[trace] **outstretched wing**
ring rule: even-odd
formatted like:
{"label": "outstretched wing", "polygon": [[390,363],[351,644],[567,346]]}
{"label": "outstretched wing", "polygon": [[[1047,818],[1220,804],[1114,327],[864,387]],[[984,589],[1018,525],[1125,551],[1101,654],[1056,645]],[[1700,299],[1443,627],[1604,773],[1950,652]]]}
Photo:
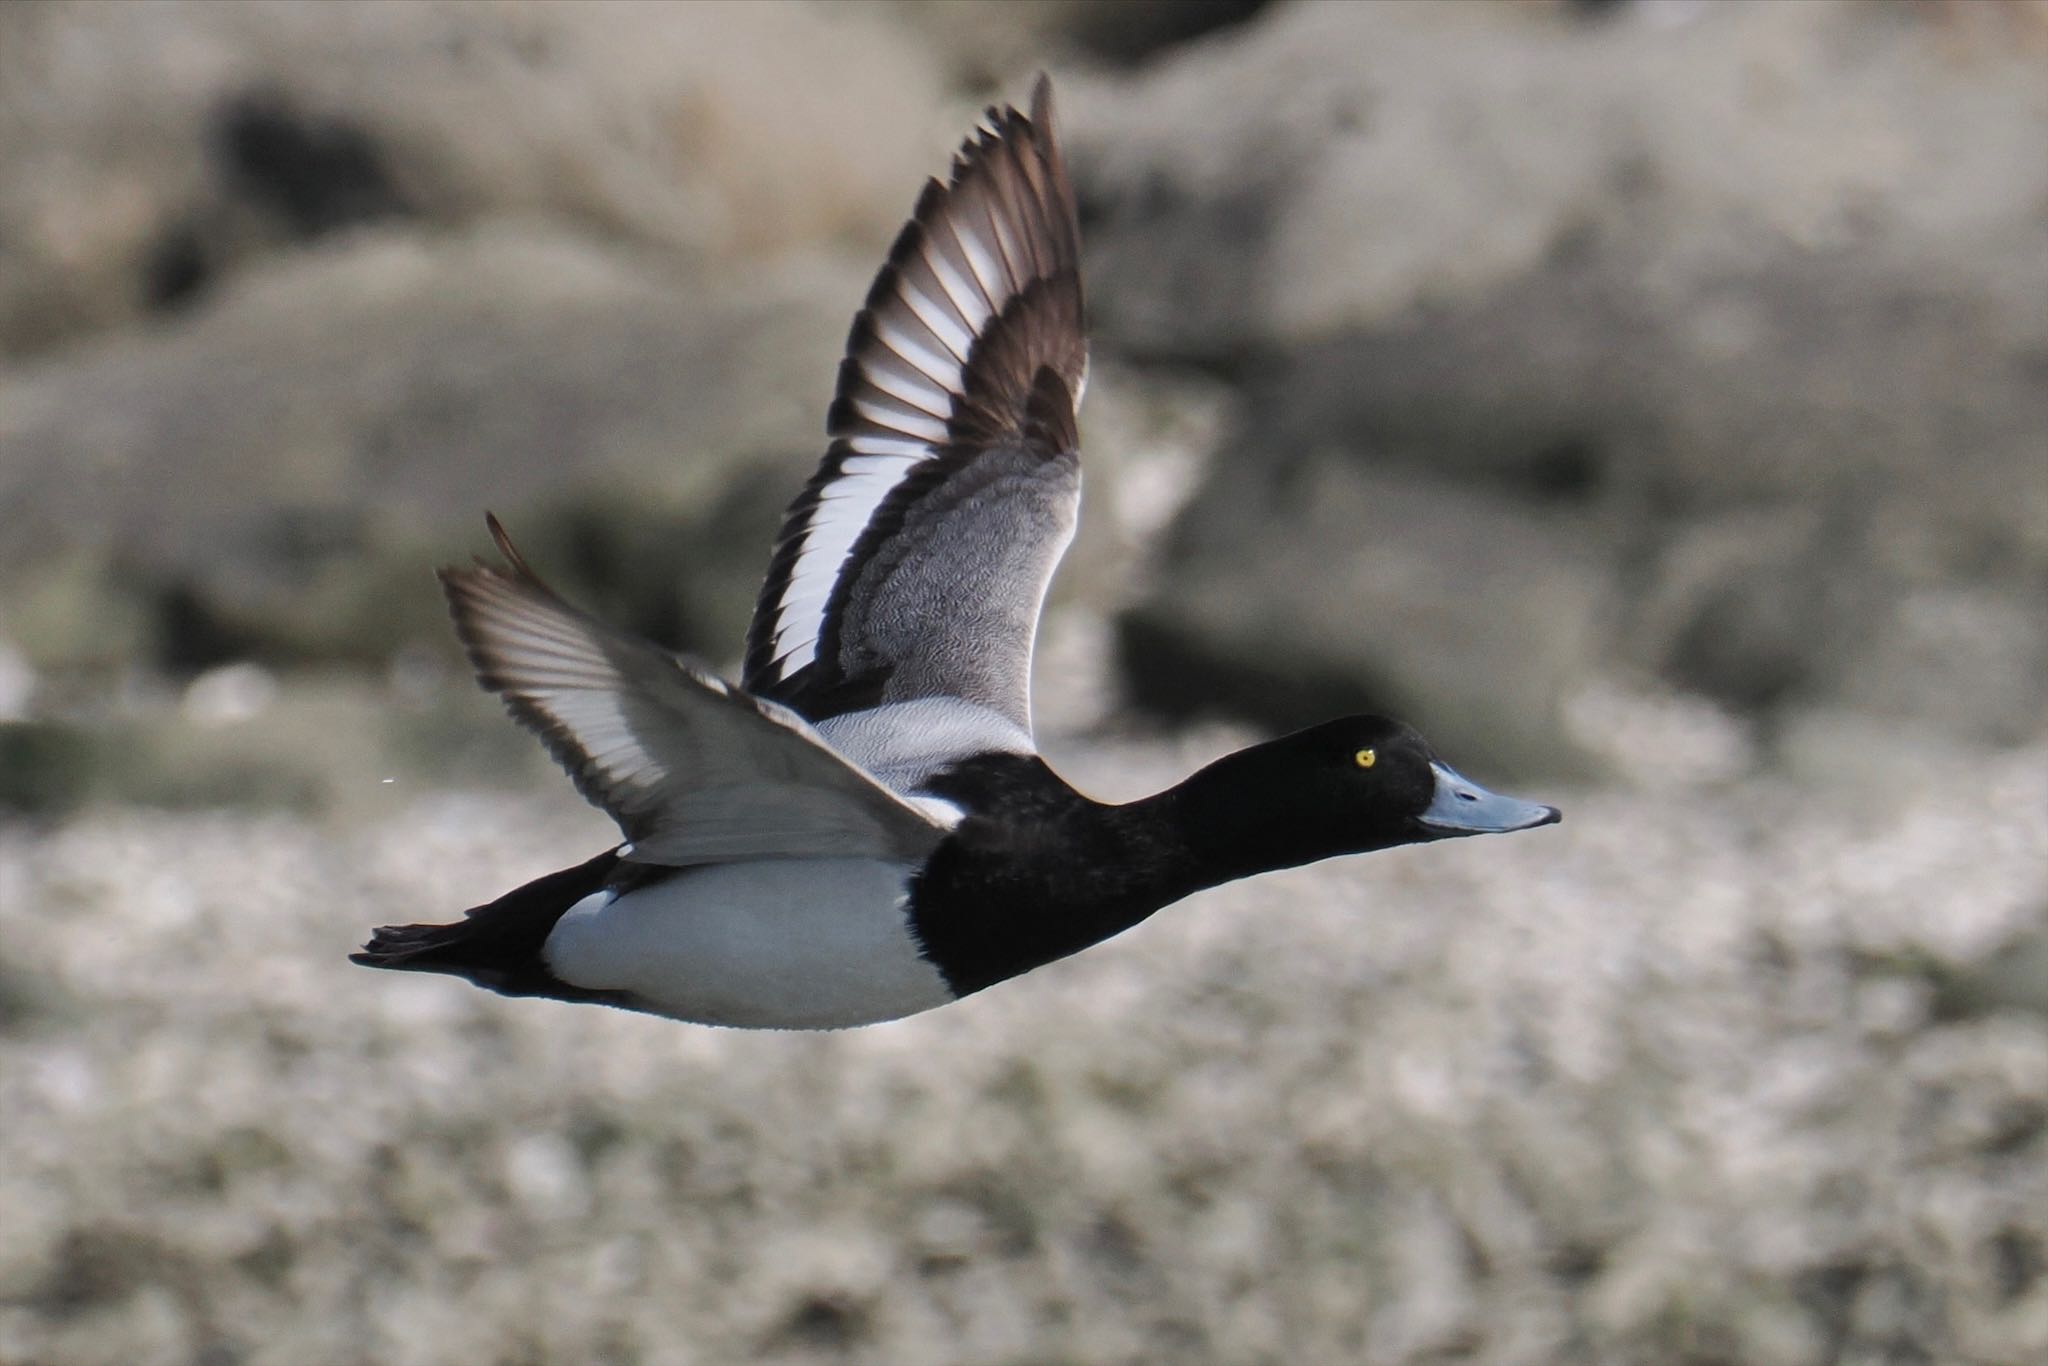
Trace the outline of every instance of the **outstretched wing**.
{"label": "outstretched wing", "polygon": [[484,688],[500,694],[513,717],[540,738],[586,798],[614,818],[631,844],[624,856],[636,861],[680,865],[764,858],[854,855],[922,861],[946,830],[847,763],[788,708],[749,697],[649,643],[623,635],[561,599],[529,570],[494,517],[489,526],[507,565],[441,571],[457,629]]}
{"label": "outstretched wing", "polygon": [[831,442],[821,467],[788,512],[750,632],[743,682],[751,692],[783,701],[813,721],[882,703],[951,696],[989,708],[1028,735],[1031,648],[1046,585],[1073,532],[1080,486],[1075,417],[1087,367],[1075,200],[1055,135],[1049,82],[1039,77],[1029,114],[994,108],[955,159],[949,183],[929,182],[853,324],[827,424]]}

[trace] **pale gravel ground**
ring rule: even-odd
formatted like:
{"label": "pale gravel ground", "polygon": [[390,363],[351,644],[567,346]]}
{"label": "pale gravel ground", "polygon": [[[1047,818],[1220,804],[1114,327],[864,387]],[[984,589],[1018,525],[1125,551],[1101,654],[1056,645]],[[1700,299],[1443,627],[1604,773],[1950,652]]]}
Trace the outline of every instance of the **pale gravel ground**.
{"label": "pale gravel ground", "polygon": [[[832,1036],[750,1035],[484,994],[455,982],[366,973],[341,957],[372,922],[439,916],[600,847],[607,827],[567,796],[383,795],[389,810],[349,822],[105,810],[48,830],[0,826],[0,968],[26,1015],[0,1033],[0,1362],[1292,1362],[2043,1361],[2048,1343],[2048,1021],[2020,1011],[1943,1021],[1917,962],[1968,966],[2048,918],[2048,747],[1926,772],[1912,800],[1867,791],[1828,799],[1756,778],[1576,794],[1559,829],[1342,861],[1212,892],[1085,956],[917,1020]],[[1213,732],[1179,741],[1069,746],[1082,784],[1121,796],[1167,780],[1236,739]]]}

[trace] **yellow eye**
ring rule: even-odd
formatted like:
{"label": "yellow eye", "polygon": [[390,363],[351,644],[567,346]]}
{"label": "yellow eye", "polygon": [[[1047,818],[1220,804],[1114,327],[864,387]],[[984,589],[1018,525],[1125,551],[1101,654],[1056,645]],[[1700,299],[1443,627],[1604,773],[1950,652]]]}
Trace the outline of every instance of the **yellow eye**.
{"label": "yellow eye", "polygon": [[1373,767],[1376,762],[1376,751],[1371,748],[1361,748],[1354,753],[1354,762],[1360,769],[1367,769]]}

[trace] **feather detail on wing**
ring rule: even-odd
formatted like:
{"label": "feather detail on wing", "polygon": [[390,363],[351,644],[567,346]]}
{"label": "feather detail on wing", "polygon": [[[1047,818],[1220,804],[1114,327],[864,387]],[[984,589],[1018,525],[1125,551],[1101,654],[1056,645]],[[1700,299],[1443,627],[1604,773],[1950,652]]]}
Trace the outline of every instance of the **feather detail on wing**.
{"label": "feather detail on wing", "polygon": [[[1013,108],[993,109],[956,157],[949,182],[929,181],[853,324],[827,424],[831,445],[816,475],[789,509],[751,629],[744,678],[748,690],[786,701],[814,718],[869,701],[896,660],[842,629],[848,596],[870,560],[890,555],[889,536],[905,523],[906,505],[988,451],[1002,448],[1047,462],[1074,455],[1072,414],[1085,385],[1087,365],[1075,200],[1055,132],[1049,82],[1039,77],[1028,116]],[[1006,534],[1043,540],[1046,576],[1071,535],[1078,471],[1057,494],[1066,501],[1054,517],[1035,509]],[[1069,407],[1062,444],[1042,445],[1044,426],[1027,425],[1027,413],[1041,370],[1054,375]],[[1026,664],[1043,584],[1024,585],[1033,594],[1028,613],[1005,612],[1007,621],[1022,620]]]}
{"label": "feather detail on wing", "polygon": [[444,569],[440,574],[456,625],[482,687],[499,694],[515,719],[538,736],[585,797],[615,819],[631,845],[625,856],[639,862],[679,865],[784,857],[879,856],[920,863],[946,831],[849,764],[788,708],[744,694],[650,643],[624,635],[564,601],[531,572],[494,516],[488,526],[507,565]]}

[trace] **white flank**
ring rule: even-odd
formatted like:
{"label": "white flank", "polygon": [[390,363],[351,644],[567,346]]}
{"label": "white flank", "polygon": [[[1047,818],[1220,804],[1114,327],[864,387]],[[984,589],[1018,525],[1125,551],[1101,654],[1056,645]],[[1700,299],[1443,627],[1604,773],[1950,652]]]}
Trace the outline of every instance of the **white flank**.
{"label": "white flank", "polygon": [[940,973],[919,953],[906,918],[909,865],[867,859],[790,859],[698,868],[615,898],[609,891],[585,898],[563,916],[542,949],[548,968],[565,982],[591,989],[628,991],[645,1009],[687,1021],[755,1028],[838,1028],[868,1024],[921,1012],[955,999]]}

